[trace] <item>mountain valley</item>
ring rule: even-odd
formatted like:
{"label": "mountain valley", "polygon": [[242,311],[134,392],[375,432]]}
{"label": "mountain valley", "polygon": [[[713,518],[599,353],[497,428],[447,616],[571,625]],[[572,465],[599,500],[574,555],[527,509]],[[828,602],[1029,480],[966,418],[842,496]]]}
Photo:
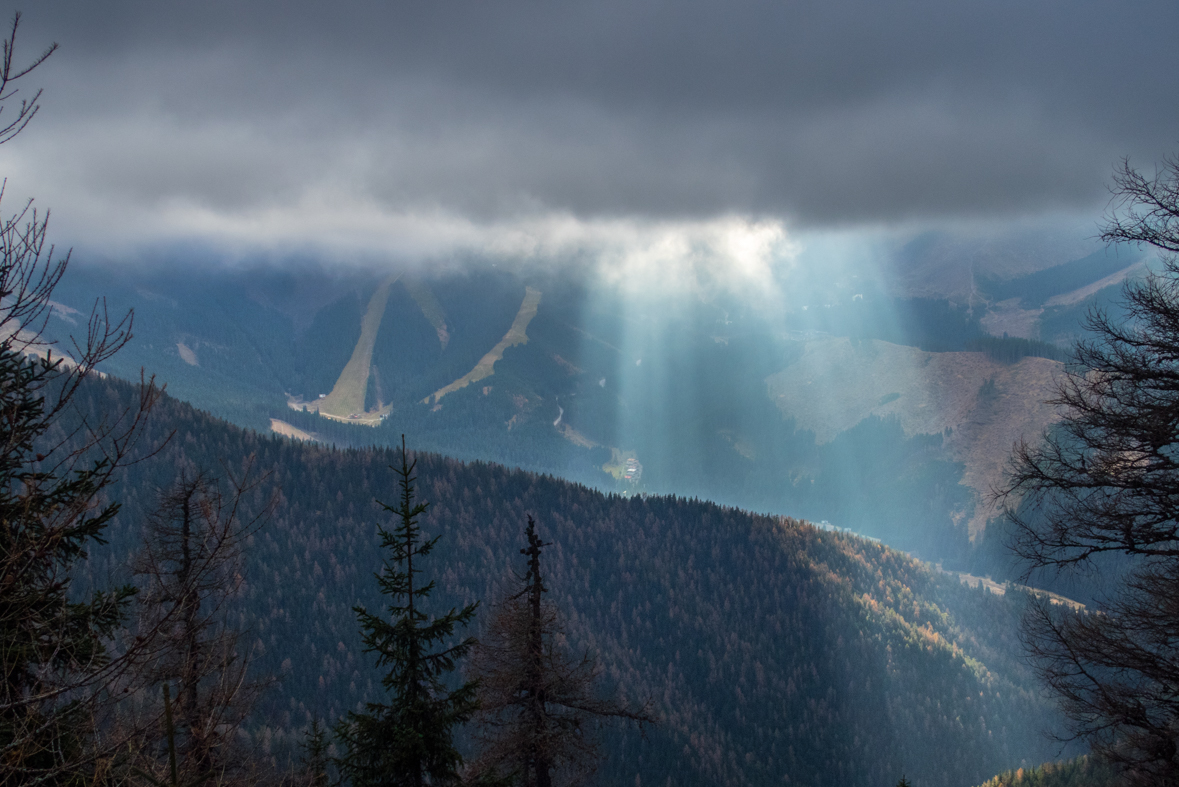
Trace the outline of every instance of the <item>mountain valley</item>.
{"label": "mountain valley", "polygon": [[[722,291],[638,298],[559,272],[528,274],[486,266],[432,276],[414,270],[385,274],[355,270],[186,267],[184,273],[113,266],[75,269],[59,289],[51,331],[64,336],[80,311],[103,292],[112,311],[136,310],[136,339],[109,363],[109,372],[134,380],[143,368],[175,395],[241,426],[352,446],[394,444],[403,433],[418,447],[464,459],[500,461],[532,471],[550,473],[608,492],[692,495],[757,511],[828,521],[955,567],[1001,575],[1010,570],[977,550],[998,510],[992,499],[1014,442],[1051,428],[1054,378],[1087,307],[1109,304],[1134,254],[1101,252],[1012,279],[984,278],[975,303],[888,296],[852,275],[814,291],[818,306],[795,302],[767,312]],[[966,249],[954,246],[981,271],[1008,271],[1010,247]],[[924,252],[907,251],[910,269],[921,270],[923,255],[945,256],[945,242],[927,242]],[[1015,309],[1029,338],[987,335],[1010,322]],[[612,469],[624,453],[637,463],[629,478]]]}

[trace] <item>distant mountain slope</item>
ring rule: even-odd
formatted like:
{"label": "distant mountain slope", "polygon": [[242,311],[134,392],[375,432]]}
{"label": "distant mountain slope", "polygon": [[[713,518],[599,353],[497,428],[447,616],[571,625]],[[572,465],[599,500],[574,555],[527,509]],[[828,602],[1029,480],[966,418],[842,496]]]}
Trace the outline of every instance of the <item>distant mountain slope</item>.
{"label": "distant mountain slope", "polygon": [[[979,263],[970,300],[890,297],[885,286],[851,275],[790,296],[778,312],[718,290],[673,297],[658,292],[626,293],[570,271],[516,273],[484,264],[447,272],[332,270],[311,265],[214,267],[191,264],[70,269],[50,328],[60,336],[72,331],[96,295],[107,295],[112,313],[136,309],[136,338],[105,369],[126,378],[155,373],[175,395],[243,426],[306,434],[343,446],[388,445],[405,432],[421,447],[468,459],[499,461],[617,492],[685,494],[768,512],[834,522],[957,567],[992,572],[1002,567],[974,565],[977,542],[993,512],[983,502],[1017,436],[1034,437],[1053,417],[1044,405],[1054,364],[1027,354],[1061,357],[1058,347],[986,335],[1005,326],[1029,336],[1068,340],[1089,304],[1108,303],[1117,287],[1105,286],[1076,304],[1048,305],[1049,301],[1100,285],[1130,257],[1097,253],[1068,262],[1066,251],[1047,252],[996,245],[975,250],[934,237],[909,249],[912,274],[960,253]],[[368,306],[390,277],[396,275],[375,330],[363,331]],[[290,408],[327,404],[348,426]],[[642,471],[617,473],[622,455]],[[512,325],[528,315],[526,334]]]}
{"label": "distant mountain slope", "polygon": [[961,482],[975,493],[973,510],[960,512],[968,518],[970,536],[974,539],[997,512],[986,501],[991,489],[999,485],[1014,443],[1021,438],[1034,439],[1057,418],[1053,408],[1045,403],[1054,393],[1054,382],[1063,365],[1043,358],[1026,357],[1013,364],[1000,364],[981,352],[932,353],[875,340],[854,343],[846,338],[828,337],[806,342],[800,359],[766,379],[768,394],[783,413],[795,419],[798,428],[813,432],[818,443],[827,443],[869,417],[897,418],[906,436],[943,434],[945,455],[966,467]]}
{"label": "distant mountain slope", "polygon": [[1042,228],[992,235],[984,231],[977,233],[926,232],[911,240],[893,254],[889,260],[891,290],[908,297],[946,298],[960,303],[985,300],[979,286],[988,281],[1006,282],[1042,272],[1100,252],[1100,244],[1093,239],[1093,225],[1071,224],[1046,231]]}
{"label": "distant mountain slope", "polygon": [[1144,275],[1154,261],[1151,255],[1138,248],[1123,245],[1103,248],[1085,257],[1009,280],[983,280],[978,284],[988,299],[980,325],[991,335],[1037,339],[1068,345],[1078,337],[1078,327],[1091,307],[1100,306],[1117,312],[1121,309],[1117,299],[1121,284],[1128,278]]}
{"label": "distant mountain slope", "polygon": [[[553,545],[546,553],[552,598],[570,618],[569,639],[574,650],[589,649],[601,659],[607,681],[629,697],[651,697],[662,722],[645,740],[633,733],[611,733],[602,783],[749,784],[880,785],[907,773],[919,784],[952,787],[979,782],[991,773],[1051,758],[1057,747],[1038,734],[1054,720],[1017,653],[1018,593],[1001,597],[967,587],[887,547],[791,521],[679,498],[609,496],[549,477],[420,455],[418,491],[431,504],[422,528],[442,539],[427,569],[439,580],[439,608],[476,599],[491,600],[517,563],[523,521],[532,513]],[[379,565],[375,528],[383,514],[372,498],[393,496],[389,450],[343,451],[266,437],[219,422],[169,398],[153,416],[148,446],[173,436],[156,458],[133,467],[113,492],[125,505],[111,531],[111,544],[87,565],[92,576],[118,575],[159,486],[166,485],[180,467],[240,467],[248,455],[282,492],[279,512],[249,546],[240,614],[258,641],[258,666],[284,676],[250,727],[254,742],[278,754],[289,747],[313,712],[331,718],[378,692],[378,674],[361,648],[351,605],[379,605],[373,573]],[[130,397],[130,388],[110,379],[87,387],[80,403],[98,415]]]}

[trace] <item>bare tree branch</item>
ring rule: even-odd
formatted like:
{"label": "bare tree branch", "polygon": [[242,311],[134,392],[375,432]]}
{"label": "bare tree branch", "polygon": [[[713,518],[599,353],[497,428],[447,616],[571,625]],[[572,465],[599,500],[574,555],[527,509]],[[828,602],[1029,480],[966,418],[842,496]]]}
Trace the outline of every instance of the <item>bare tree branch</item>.
{"label": "bare tree branch", "polygon": [[136,637],[146,654],[137,679],[149,699],[147,721],[136,726],[146,729],[147,737],[139,748],[149,759],[143,770],[163,767],[160,756],[165,740],[157,698],[160,683],[176,685],[175,722],[180,772],[188,779],[217,777],[213,784],[229,784],[246,780],[245,759],[236,755],[236,732],[269,681],[250,676],[250,649],[245,644],[246,633],[229,623],[230,604],[244,586],[243,551],[248,538],[258,532],[272,512],[277,498],[272,494],[260,511],[246,515],[244,500],[266,483],[266,477],[253,477],[251,461],[239,477],[227,472],[226,491],[219,480],[199,471],[184,471],[172,487],[161,492],[159,506],[147,524],[144,545],[133,566],[141,580],[140,617]]}
{"label": "bare tree branch", "polygon": [[556,606],[542,599],[547,591],[539,562],[544,544],[535,532],[535,521],[529,516],[526,534],[528,546],[520,550],[528,559],[526,575],[517,578],[520,588],[495,605],[493,617],[475,650],[471,672],[478,682],[480,709],[475,718],[481,751],[471,769],[480,776],[506,778],[526,787],[550,787],[554,784],[575,785],[595,772],[600,753],[593,729],[604,721],[618,719],[645,724],[654,722],[648,703],[639,708],[630,707],[617,698],[603,694],[598,686],[602,669],[588,651],[577,658],[566,650],[564,625]]}
{"label": "bare tree branch", "polygon": [[1095,571],[1114,562],[1122,572],[1100,611],[1080,614],[1039,601],[1033,602],[1025,624],[1025,641],[1041,675],[1071,721],[1073,736],[1089,741],[1100,755],[1124,767],[1130,778],[1148,785],[1179,782],[1179,261],[1179,160],[1170,159],[1150,178],[1124,162],[1115,177],[1113,207],[1101,237],[1110,242],[1146,243],[1166,253],[1161,268],[1123,286],[1124,320],[1102,309],[1091,310],[1084,325],[1090,337],[1077,343],[1053,401],[1063,420],[1038,443],[1017,445],[1007,485],[998,493],[1015,528],[1012,547],[1025,562],[1027,575],[1040,568],[1058,572]]}

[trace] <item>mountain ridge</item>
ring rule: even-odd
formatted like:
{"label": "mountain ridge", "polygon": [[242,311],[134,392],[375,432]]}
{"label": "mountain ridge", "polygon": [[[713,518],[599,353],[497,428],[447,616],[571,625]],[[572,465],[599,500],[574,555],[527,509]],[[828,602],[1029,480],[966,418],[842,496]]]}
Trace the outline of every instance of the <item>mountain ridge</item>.
{"label": "mountain ridge", "polygon": [[[885,546],[801,523],[683,498],[609,495],[560,480],[483,463],[468,464],[418,453],[418,494],[431,505],[421,523],[426,533],[442,537],[429,570],[438,579],[439,606],[493,599],[514,566],[525,516],[535,515],[552,547],[545,552],[553,599],[570,619],[569,642],[576,652],[587,648],[601,659],[608,682],[629,697],[654,697],[663,722],[646,740],[626,732],[607,733],[612,756],[601,773],[605,780],[687,784],[759,784],[788,774],[795,783],[873,785],[904,772],[945,787],[974,783],[1006,768],[1049,760],[1056,746],[1038,738],[1038,729],[1057,723],[1017,654],[1018,594],[1001,597],[970,588]],[[117,575],[157,494],[181,468],[251,466],[280,491],[281,504],[270,523],[251,540],[243,569],[248,586],[234,610],[255,638],[256,666],[284,677],[280,688],[262,703],[249,729],[250,739],[275,758],[290,750],[312,713],[331,719],[379,691],[350,610],[358,602],[374,608],[379,555],[375,527],[383,512],[374,499],[391,495],[391,449],[341,450],[243,431],[167,397],[154,414],[145,444],[153,447],[172,435],[152,460],[132,467],[112,492],[124,505],[110,532],[110,546],[96,551],[86,569],[91,578]],[[135,395],[131,386],[109,378],[87,386],[79,404],[97,414]],[[247,511],[265,503],[262,489],[245,503]],[[935,755],[948,749],[959,753],[951,762]]]}

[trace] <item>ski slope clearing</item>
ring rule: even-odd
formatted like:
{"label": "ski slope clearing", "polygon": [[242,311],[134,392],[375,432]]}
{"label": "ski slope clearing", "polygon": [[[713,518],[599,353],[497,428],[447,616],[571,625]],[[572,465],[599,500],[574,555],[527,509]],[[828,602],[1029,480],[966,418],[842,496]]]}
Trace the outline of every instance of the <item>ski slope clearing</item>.
{"label": "ski slope clearing", "polygon": [[1103,289],[1121,284],[1128,277],[1135,276],[1148,270],[1145,263],[1137,262],[1125,268],[1088,285],[1069,292],[1054,296],[1045,302],[1045,306],[1069,306],[1079,303]]}
{"label": "ski slope clearing", "polygon": [[270,418],[270,425],[271,431],[277,434],[303,441],[315,441],[316,439],[314,435],[304,430],[300,429],[285,421],[274,418]]}
{"label": "ski slope clearing", "polygon": [[378,409],[372,412],[366,412],[364,407],[374,345],[385,310],[391,288],[402,275],[398,273],[386,278],[372,295],[362,322],[361,335],[350,359],[330,393],[322,399],[307,404],[308,409],[317,410],[323,416],[353,423],[376,425],[386,410],[378,402]]}
{"label": "ski slope clearing", "polygon": [[527,287],[523,301],[510,329],[494,348],[483,356],[473,369],[465,375],[423,399],[424,403],[437,403],[446,395],[493,375],[495,363],[501,360],[505,351],[510,347],[528,343],[528,337],[526,333],[528,325],[536,315],[542,292],[531,287]]}

